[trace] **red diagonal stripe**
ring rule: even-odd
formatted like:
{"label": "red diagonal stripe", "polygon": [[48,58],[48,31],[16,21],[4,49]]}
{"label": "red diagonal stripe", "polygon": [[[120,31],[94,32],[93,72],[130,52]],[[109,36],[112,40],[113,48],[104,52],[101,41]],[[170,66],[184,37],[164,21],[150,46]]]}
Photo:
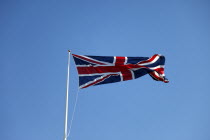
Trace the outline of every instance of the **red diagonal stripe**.
{"label": "red diagonal stripe", "polygon": [[95,61],[91,59],[89,59],[85,57],[79,55],[73,54],[72,53],[73,56],[83,60],[97,64],[103,65],[107,65],[104,63],[100,63],[102,62]]}
{"label": "red diagonal stripe", "polygon": [[157,68],[155,69],[154,70],[161,74],[164,74],[164,68]]}
{"label": "red diagonal stripe", "polygon": [[158,55],[159,54],[156,54],[154,55],[150,58],[148,60],[142,61],[136,64],[141,64],[150,62],[154,60]]}
{"label": "red diagonal stripe", "polygon": [[109,74],[111,75],[107,75],[101,79],[100,79],[89,84],[81,88],[86,88],[90,86],[94,85],[103,81],[111,76],[117,75],[115,74]]}

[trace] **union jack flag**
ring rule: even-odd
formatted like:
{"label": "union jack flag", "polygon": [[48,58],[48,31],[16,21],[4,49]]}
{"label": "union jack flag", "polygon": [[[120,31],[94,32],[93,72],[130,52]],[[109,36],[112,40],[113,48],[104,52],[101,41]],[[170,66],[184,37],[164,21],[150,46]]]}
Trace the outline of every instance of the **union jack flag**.
{"label": "union jack flag", "polygon": [[117,82],[130,80],[138,78],[146,74],[149,74],[154,80],[158,81],[162,81],[166,83],[170,82],[165,78],[164,69],[165,58],[163,55],[157,54],[156,54],[149,58],[150,57],[132,57],[110,56],[94,56],[80,55],[72,54],[76,65],[79,77],[79,87],[82,88],[86,88],[90,86]]}

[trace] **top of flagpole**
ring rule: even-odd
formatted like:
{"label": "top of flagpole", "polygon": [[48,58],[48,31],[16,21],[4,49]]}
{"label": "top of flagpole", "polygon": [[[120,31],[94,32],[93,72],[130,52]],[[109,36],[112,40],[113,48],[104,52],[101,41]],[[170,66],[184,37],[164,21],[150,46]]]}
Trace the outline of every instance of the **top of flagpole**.
{"label": "top of flagpole", "polygon": [[71,52],[69,49],[68,52]]}

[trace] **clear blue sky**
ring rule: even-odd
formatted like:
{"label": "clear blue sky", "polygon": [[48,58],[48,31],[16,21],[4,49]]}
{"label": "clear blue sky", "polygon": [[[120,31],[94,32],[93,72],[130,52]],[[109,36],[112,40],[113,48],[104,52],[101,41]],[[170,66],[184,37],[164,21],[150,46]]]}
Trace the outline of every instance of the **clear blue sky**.
{"label": "clear blue sky", "polygon": [[[210,102],[209,67],[210,53],[210,2],[206,0],[180,0],[175,1],[137,0],[68,0],[60,1],[56,0],[32,1],[0,0],[0,62],[1,66],[0,95],[0,140],[62,140],[64,132],[64,122],[65,100],[68,48],[75,54],[119,56],[151,56],[157,53],[165,55],[166,59],[166,76],[170,80],[169,84],[154,81],[147,75],[141,78],[130,81],[91,87],[80,91],[77,109],[75,115],[70,140],[210,140]],[[72,113],[78,81],[74,63],[71,64],[69,115]]]}

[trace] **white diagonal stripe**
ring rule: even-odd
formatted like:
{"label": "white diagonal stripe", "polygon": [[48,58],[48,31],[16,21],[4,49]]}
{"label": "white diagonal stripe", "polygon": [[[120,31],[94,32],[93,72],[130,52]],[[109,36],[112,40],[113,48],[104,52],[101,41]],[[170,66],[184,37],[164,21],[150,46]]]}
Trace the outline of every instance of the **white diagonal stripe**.
{"label": "white diagonal stripe", "polygon": [[156,62],[160,57],[158,54],[153,61],[147,63],[139,64],[141,65],[145,66],[143,65],[148,65]]}
{"label": "white diagonal stripe", "polygon": [[[112,64],[107,62],[97,60],[83,55],[79,55],[87,59],[89,59],[93,61],[95,61],[99,63],[110,64],[108,65]],[[90,62],[87,60],[85,60],[76,56],[73,57],[77,57],[78,59],[82,59],[84,61],[91,63],[97,64],[98,63]]]}
{"label": "white diagonal stripe", "polygon": [[115,74],[121,75],[120,74],[120,72],[114,72],[116,73],[112,72],[114,73],[106,72],[108,73],[103,72],[105,73],[100,73],[86,74],[77,74],[80,76],[91,76],[102,75],[106,74],[104,75]]}

